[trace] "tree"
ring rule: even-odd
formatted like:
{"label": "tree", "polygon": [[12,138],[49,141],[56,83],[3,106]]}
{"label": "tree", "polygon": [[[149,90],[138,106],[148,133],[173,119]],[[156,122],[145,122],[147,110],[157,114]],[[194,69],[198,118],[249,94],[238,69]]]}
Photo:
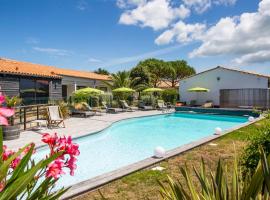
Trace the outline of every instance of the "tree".
{"label": "tree", "polygon": [[172,87],[174,87],[178,84],[181,79],[194,74],[196,73],[194,68],[188,65],[186,61],[182,60],[178,60],[174,61],[171,61],[167,62],[167,65],[165,70],[164,71],[164,75],[165,79],[169,81],[170,82]]}
{"label": "tree", "polygon": [[147,69],[150,74],[150,83],[152,87],[157,87],[159,82],[164,78],[164,73],[166,62],[162,61],[164,60],[153,59],[155,58],[151,58],[140,62],[139,63],[136,67],[143,67],[147,68]]}
{"label": "tree", "polygon": [[130,88],[134,88],[135,83],[136,79],[135,77],[135,79],[131,79],[130,76],[130,72],[128,71],[118,71],[117,73],[113,74],[111,74],[111,77],[112,81],[110,84],[109,82],[105,82],[110,88],[114,89],[124,87]]}
{"label": "tree", "polygon": [[130,72],[130,78],[134,80],[134,84],[133,86],[139,91],[141,91],[148,87],[149,87],[150,83],[150,74],[146,66],[137,66],[133,68],[132,68]]}
{"label": "tree", "polygon": [[107,70],[102,68],[98,68],[98,69],[94,71],[95,73],[105,75],[110,75],[110,72]]}

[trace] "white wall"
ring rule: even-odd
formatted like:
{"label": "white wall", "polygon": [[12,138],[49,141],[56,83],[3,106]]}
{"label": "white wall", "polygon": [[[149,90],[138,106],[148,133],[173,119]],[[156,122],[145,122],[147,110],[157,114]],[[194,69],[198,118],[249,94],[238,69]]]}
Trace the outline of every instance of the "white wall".
{"label": "white wall", "polygon": [[[233,71],[221,68],[217,68],[204,73],[202,73],[194,76],[180,81],[179,91],[180,93],[180,100],[188,103],[192,100],[196,100],[198,104],[202,104],[209,100],[213,101],[215,105],[219,105],[220,89],[232,89],[255,88],[268,88],[268,78],[249,74],[241,72]],[[194,87],[202,87],[210,89],[210,92],[200,93],[192,92],[188,92],[187,90]],[[218,76],[220,79],[218,82]]]}
{"label": "white wall", "polygon": [[67,85],[67,97],[71,96],[73,94],[71,93],[75,91],[75,83],[77,87],[80,86],[88,87],[92,87],[93,88],[102,86],[107,87],[103,82],[99,80],[95,80],[89,79],[81,78],[66,76],[62,76],[62,85]]}

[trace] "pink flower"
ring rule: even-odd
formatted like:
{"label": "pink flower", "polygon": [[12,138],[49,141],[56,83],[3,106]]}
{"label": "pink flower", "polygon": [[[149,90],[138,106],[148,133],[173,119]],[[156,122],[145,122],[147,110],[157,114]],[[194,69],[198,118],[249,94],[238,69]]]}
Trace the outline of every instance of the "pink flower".
{"label": "pink flower", "polygon": [[42,141],[50,146],[54,146],[55,145],[57,140],[58,140],[58,137],[56,133],[54,135],[48,134],[50,133],[45,133],[44,135],[43,133],[42,140]]}
{"label": "pink flower", "polygon": [[10,167],[13,169],[15,169],[17,167],[21,160],[21,159],[20,155],[19,157],[15,158],[11,163]]}
{"label": "pink flower", "polygon": [[3,189],[5,188],[5,186],[4,182],[0,182],[0,192],[4,190]]}
{"label": "pink flower", "polygon": [[58,179],[59,178],[61,174],[65,174],[63,170],[64,164],[61,160],[58,159],[53,162],[54,163],[49,164],[46,172],[46,177],[49,178],[47,177],[52,177],[56,179]]}
{"label": "pink flower", "polygon": [[[15,109],[13,108],[9,108],[1,107],[0,110],[0,125],[8,125],[8,122],[7,117],[10,117],[14,115],[15,111]],[[0,100],[1,103],[1,99]],[[0,97],[1,98],[1,95]]]}
{"label": "pink flower", "polygon": [[74,176],[74,172],[77,167],[77,165],[75,164],[77,160],[75,157],[72,157],[68,160],[67,165],[67,166],[70,170],[70,175],[73,176]]}
{"label": "pink flower", "polygon": [[0,104],[3,104],[5,101],[5,97],[0,91]]}
{"label": "pink flower", "polygon": [[[76,163],[77,159],[76,158],[80,153],[78,144],[73,143],[72,139],[69,135],[69,137],[62,136],[64,137],[58,137],[56,133],[53,136],[47,133],[43,135],[42,140],[44,142],[48,144],[50,148],[50,155],[52,155],[58,152],[63,152],[63,154],[57,158],[57,162],[52,163],[54,164],[49,165],[46,172],[48,178],[49,177],[59,178],[59,177],[62,173],[62,168],[68,168],[70,171],[70,175],[74,176],[74,172],[77,167]],[[61,167],[60,165],[61,162]]]}

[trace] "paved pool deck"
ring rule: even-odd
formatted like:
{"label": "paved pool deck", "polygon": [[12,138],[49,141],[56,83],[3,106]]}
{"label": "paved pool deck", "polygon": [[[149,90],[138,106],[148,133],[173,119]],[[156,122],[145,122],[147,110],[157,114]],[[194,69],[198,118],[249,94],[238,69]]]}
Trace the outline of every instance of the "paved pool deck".
{"label": "paved pool deck", "polygon": [[37,147],[44,145],[41,141],[42,134],[47,133],[53,133],[57,132],[59,136],[60,135],[72,136],[72,138],[80,137],[86,135],[100,131],[108,127],[113,123],[121,120],[126,119],[137,117],[148,116],[154,115],[163,114],[162,111],[154,110],[149,111],[145,111],[123,112],[117,113],[115,114],[103,113],[93,116],[86,118],[76,117],[72,117],[65,120],[66,128],[58,128],[37,130],[34,129],[21,132],[21,135],[19,139],[8,141],[3,142],[11,149],[16,150],[20,148],[29,143],[34,142]]}

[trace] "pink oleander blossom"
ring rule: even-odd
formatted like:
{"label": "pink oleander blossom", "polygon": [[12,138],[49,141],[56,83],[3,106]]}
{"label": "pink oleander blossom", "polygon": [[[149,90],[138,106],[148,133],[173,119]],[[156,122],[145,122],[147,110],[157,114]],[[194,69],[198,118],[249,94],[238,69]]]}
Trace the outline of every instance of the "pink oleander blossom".
{"label": "pink oleander blossom", "polygon": [[57,179],[61,176],[59,175],[65,174],[63,170],[64,164],[60,159],[56,159],[54,162],[48,165],[46,173],[46,177],[52,177],[56,179]]}
{"label": "pink oleander blossom", "polygon": [[[8,121],[7,118],[13,116],[15,112],[15,109],[14,108],[0,107],[0,125],[4,125],[6,126],[8,125]],[[0,105],[1,107],[4,102],[5,104],[5,97],[0,91]]]}
{"label": "pink oleander blossom", "polygon": [[1,94],[3,93],[0,92],[0,104],[3,104],[5,101],[5,96]]}
{"label": "pink oleander blossom", "polygon": [[13,108],[9,108],[1,107],[0,110],[0,125],[4,125],[7,126],[8,124],[7,116],[8,117],[10,117],[14,115],[15,111],[15,109]]}
{"label": "pink oleander blossom", "polygon": [[76,163],[77,159],[76,156],[79,156],[80,152],[79,149],[79,145],[75,143],[73,143],[72,139],[69,135],[69,137],[62,136],[64,137],[58,137],[56,133],[51,135],[47,133],[43,135],[42,140],[43,142],[48,144],[50,148],[50,155],[52,155],[58,152],[63,152],[61,156],[47,167],[46,177],[52,177],[56,179],[60,177],[63,172],[63,168],[68,168],[70,172],[70,175],[73,176],[74,172],[77,167]]}

